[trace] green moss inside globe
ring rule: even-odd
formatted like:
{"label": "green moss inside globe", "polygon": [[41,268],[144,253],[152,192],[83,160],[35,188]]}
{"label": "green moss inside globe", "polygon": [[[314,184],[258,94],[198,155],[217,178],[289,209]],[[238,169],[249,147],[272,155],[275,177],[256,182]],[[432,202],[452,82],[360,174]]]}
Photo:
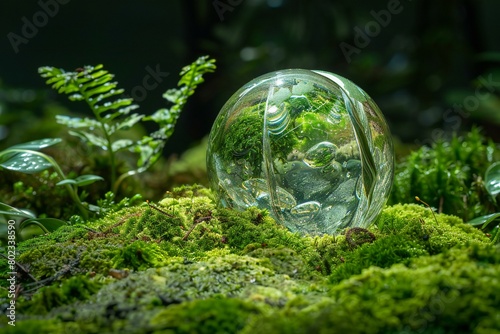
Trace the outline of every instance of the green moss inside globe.
{"label": "green moss inside globe", "polygon": [[269,73],[251,81],[239,89],[221,109],[210,134],[207,155],[207,169],[210,183],[221,205],[242,210],[253,206],[268,210],[273,217],[292,231],[313,235],[334,234],[345,227],[367,227],[378,215],[386,202],[392,185],[394,170],[394,153],[390,131],[378,107],[364,91],[348,80],[329,72],[293,69]]}

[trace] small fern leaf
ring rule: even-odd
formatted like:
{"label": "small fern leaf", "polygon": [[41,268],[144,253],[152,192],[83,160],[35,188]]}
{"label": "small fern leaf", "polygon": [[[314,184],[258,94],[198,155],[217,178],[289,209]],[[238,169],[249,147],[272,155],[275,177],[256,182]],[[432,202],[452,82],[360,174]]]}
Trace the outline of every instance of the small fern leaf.
{"label": "small fern leaf", "polygon": [[182,91],[178,89],[170,89],[166,91],[162,96],[168,101],[175,104],[178,101],[182,94]]}
{"label": "small fern leaf", "polygon": [[[89,99],[94,97],[95,95],[102,94],[109,94],[113,91],[113,89],[117,87],[117,82],[107,82],[103,84],[91,89],[87,90],[82,90],[85,97]],[[111,94],[112,95],[116,95],[116,91]]]}
{"label": "small fern leaf", "polygon": [[114,110],[118,109],[122,107],[128,106],[132,103],[130,99],[121,99],[111,102],[106,102],[101,105],[95,105],[95,112],[99,114],[101,114],[107,111]]}
{"label": "small fern leaf", "polygon": [[120,116],[125,116],[131,113],[129,112],[138,108],[138,106],[134,104],[135,105],[130,105],[123,108],[121,108],[116,111],[112,113],[108,113],[104,118],[105,121],[109,122]]}
{"label": "small fern leaf", "polygon": [[134,114],[132,114],[116,125],[116,130],[114,131],[123,130],[127,130],[134,126],[137,123],[144,117],[144,115]]}
{"label": "small fern leaf", "polygon": [[139,153],[140,156],[137,163],[138,169],[139,171],[148,169],[151,166],[160,158],[166,139],[162,136],[159,138],[154,138],[154,133],[150,136],[145,136],[139,144],[132,148],[134,152]]}
{"label": "small fern leaf", "polygon": [[[96,97],[94,97],[90,98],[90,102],[94,102],[97,103],[110,97],[123,94],[124,90],[122,89],[114,89],[104,94],[101,94]],[[130,99],[131,101],[132,103],[132,99]]]}
{"label": "small fern leaf", "polygon": [[184,85],[189,87],[192,86],[196,86],[204,82],[203,74],[213,72],[216,68],[214,59],[211,59],[207,56],[203,56],[198,58],[195,62],[190,65],[184,67],[180,72],[181,78],[178,84],[179,86]]}
{"label": "small fern leaf", "polygon": [[87,131],[83,131],[77,130],[79,131],[69,131],[70,135],[76,136],[83,140],[85,142],[91,145],[96,146],[104,150],[107,150],[107,143],[106,139],[99,136],[93,133],[91,133]]}
{"label": "small fern leaf", "polygon": [[126,149],[134,145],[135,144],[132,140],[126,139],[121,139],[114,142],[113,142],[112,146],[112,150],[115,152],[117,152],[121,150]]}
{"label": "small fern leaf", "polygon": [[68,99],[71,101],[83,101],[85,99],[84,96],[78,93],[74,93],[76,94],[72,94],[68,96]]}
{"label": "small fern leaf", "polygon": [[99,128],[101,125],[101,123],[95,120],[88,118],[82,118],[72,117],[61,115],[56,115],[56,119],[57,123],[64,125],[70,128],[80,129],[85,128]]}
{"label": "small fern leaf", "polygon": [[175,119],[169,109],[163,108],[158,110],[152,115],[146,118],[147,120],[151,120],[159,124],[167,124],[171,122]]}

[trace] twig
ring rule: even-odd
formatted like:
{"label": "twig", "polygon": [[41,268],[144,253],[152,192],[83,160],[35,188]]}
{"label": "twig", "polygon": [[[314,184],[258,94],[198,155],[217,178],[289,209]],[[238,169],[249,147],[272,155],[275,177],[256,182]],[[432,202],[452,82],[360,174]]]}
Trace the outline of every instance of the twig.
{"label": "twig", "polygon": [[111,231],[112,229],[117,227],[123,224],[128,219],[132,217],[136,217],[141,215],[140,211],[135,213],[132,213],[125,216],[116,223],[110,226],[103,231],[103,233],[107,233]]}
{"label": "twig", "polygon": [[68,273],[74,268],[79,265],[80,259],[80,254],[78,254],[76,258],[53,276],[33,283],[26,284],[26,287],[30,286],[35,286],[34,288],[29,290],[25,290],[26,293],[36,290],[43,286],[46,286],[50,284]]}
{"label": "twig", "polygon": [[98,231],[88,227],[82,226],[83,228],[93,233],[101,233],[99,232]]}
{"label": "twig", "polygon": [[[36,278],[31,275],[26,268],[16,261],[14,259],[14,262],[18,268],[19,268],[34,281],[37,282],[38,282]],[[7,260],[9,260],[8,257],[1,253],[0,252],[0,256],[4,257]]]}
{"label": "twig", "polygon": [[195,220],[193,224],[182,239],[184,241],[186,241],[189,236],[196,226],[201,223],[205,221],[209,221],[212,217],[211,214],[210,216],[207,216],[201,217]]}
{"label": "twig", "polygon": [[151,208],[156,210],[165,215],[172,218],[175,218],[175,216],[166,212],[163,210],[151,204],[149,200],[146,200],[147,205]]}

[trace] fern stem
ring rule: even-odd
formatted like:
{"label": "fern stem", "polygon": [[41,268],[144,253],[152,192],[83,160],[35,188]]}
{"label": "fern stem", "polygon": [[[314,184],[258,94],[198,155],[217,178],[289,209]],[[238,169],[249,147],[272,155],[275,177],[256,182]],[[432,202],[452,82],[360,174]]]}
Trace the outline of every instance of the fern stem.
{"label": "fern stem", "polygon": [[95,107],[95,102],[91,101],[87,93],[80,86],[75,78],[73,78],[75,86],[78,87],[80,93],[84,98],[85,102],[88,104],[97,120],[101,125],[102,130],[105,137],[106,143],[106,147],[109,152],[109,160],[111,172],[111,176],[110,183],[112,187],[115,183],[116,177],[116,170],[115,157],[114,153],[112,149],[112,141],[110,136],[106,128],[105,122],[96,110]]}

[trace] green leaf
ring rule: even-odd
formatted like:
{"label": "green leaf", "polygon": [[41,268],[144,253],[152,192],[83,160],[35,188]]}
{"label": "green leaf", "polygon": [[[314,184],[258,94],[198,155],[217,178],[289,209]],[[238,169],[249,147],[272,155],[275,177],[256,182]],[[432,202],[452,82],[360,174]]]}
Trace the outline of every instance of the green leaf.
{"label": "green leaf", "polygon": [[52,218],[31,218],[33,219],[28,219],[24,221],[20,224],[20,228],[21,230],[32,224],[36,225],[44,230],[45,233],[54,231],[63,226],[67,225],[68,224],[64,221],[58,219]]}
{"label": "green leaf", "polygon": [[61,185],[70,184],[78,186],[84,186],[89,185],[97,181],[101,181],[105,180],[100,176],[94,175],[87,174],[89,175],[81,175],[74,179],[66,179],[58,182],[56,185]]}
{"label": "green leaf", "polygon": [[91,75],[92,76],[94,80],[89,81],[88,83],[83,85],[82,88],[85,92],[88,89],[98,86],[102,85],[112,80],[114,76],[113,75],[108,73],[108,71],[103,70],[98,72]]}
{"label": "green leaf", "polygon": [[[57,122],[75,130],[68,132],[72,135],[77,136],[86,144],[97,146],[107,151],[111,165],[111,182],[115,187],[116,164],[115,153],[120,150],[127,149],[140,154],[138,162],[138,169],[125,174],[132,175],[143,171],[159,159],[166,140],[170,137],[181,112],[189,96],[193,94],[197,86],[204,81],[203,77],[205,73],[213,72],[215,68],[215,60],[205,56],[199,58],[194,62],[181,70],[177,89],[172,89],[166,92],[164,97],[174,104],[170,109],[162,109],[149,118],[139,114],[133,114],[129,116],[130,111],[138,108],[131,98],[122,98],[124,90],[117,87],[117,82],[113,82],[114,75],[103,69],[103,65],[91,66],[85,66],[77,72],[69,72],[52,67],[39,67],[39,74],[46,79],[46,83],[61,93],[67,94],[69,99],[75,101],[85,100],[96,119],[86,119],[57,116]],[[113,135],[116,131],[129,129],[140,121],[151,120],[157,123],[160,129],[150,135],[146,141],[142,140],[136,143],[131,140],[125,139],[114,141]],[[58,184],[77,184],[75,180],[63,180]]]}
{"label": "green leaf", "polygon": [[144,116],[145,115],[133,114],[132,114],[116,125],[115,131],[122,130],[127,130],[132,127],[141,120]]}
{"label": "green leaf", "polygon": [[140,154],[140,157],[137,163],[138,169],[147,169],[157,161],[161,155],[165,143],[165,139],[161,138],[157,139],[146,136],[141,140],[141,143],[134,147],[135,152]]}
{"label": "green leaf", "polygon": [[166,100],[172,103],[176,103],[182,95],[182,91],[181,91],[177,89],[169,89],[162,95]]}
{"label": "green leaf", "polygon": [[96,113],[100,114],[107,111],[111,110],[115,110],[120,108],[123,107],[128,106],[132,103],[130,99],[119,99],[113,102],[106,102],[101,105],[97,106],[96,104],[95,109]]}
{"label": "green leaf", "polygon": [[[134,104],[121,108],[116,111],[112,113],[107,114],[103,119],[107,122],[109,122],[116,118],[120,116],[125,116],[129,114],[130,112],[131,111],[136,109],[140,107],[139,106],[135,104]],[[142,120],[143,119],[144,119],[143,115],[140,115]]]}
{"label": "green leaf", "polygon": [[20,172],[27,174],[34,174],[42,171],[52,167],[52,164],[42,156],[36,155],[32,153],[26,152],[24,153],[19,153],[12,155],[8,155],[7,159],[1,162],[0,166],[8,170]]}
{"label": "green leaf", "polygon": [[485,187],[489,194],[494,197],[498,195],[500,192],[500,162],[497,162],[493,164],[487,169],[485,176]]}
{"label": "green leaf", "polygon": [[107,82],[103,84],[87,91],[84,91],[84,95],[88,98],[89,98],[97,94],[103,94],[107,93],[117,87],[117,82]]}
{"label": "green leaf", "polygon": [[89,211],[93,212],[98,213],[101,211],[101,207],[95,205],[89,204],[88,207]]}
{"label": "green leaf", "polygon": [[68,97],[70,101],[80,101],[84,100],[84,96],[78,93],[74,93],[76,94],[72,94]]}
{"label": "green leaf", "polygon": [[75,185],[77,183],[75,179],[66,179],[62,180],[56,183],[57,186],[66,185]]}
{"label": "green leaf", "polygon": [[475,218],[467,222],[469,224],[474,226],[483,225],[482,228],[485,228],[488,224],[497,219],[500,218],[500,213],[494,213],[492,214],[491,214]]}
{"label": "green leaf", "polygon": [[175,119],[169,109],[163,108],[158,110],[155,113],[150,116],[146,117],[145,120],[151,120],[159,124],[173,122],[174,118]]}
{"label": "green leaf", "polygon": [[32,213],[28,211],[24,211],[8,205],[4,203],[0,202],[0,215],[13,216],[21,217],[26,218],[35,218],[36,216]]}
{"label": "green leaf", "polygon": [[68,126],[66,127],[75,128],[90,128],[94,127],[95,128],[100,127],[100,123],[98,121],[88,118],[82,118],[72,117],[61,115],[56,115],[56,121],[60,124]]}
{"label": "green leaf", "polygon": [[112,146],[112,150],[115,152],[119,151],[132,146],[135,143],[131,140],[127,139],[123,139],[113,142]]}
{"label": "green leaf", "polygon": [[63,140],[60,138],[44,138],[46,139],[37,140],[11,146],[10,148],[22,149],[33,150],[39,150],[56,144],[61,142]]}
{"label": "green leaf", "polygon": [[99,136],[86,131],[69,131],[70,134],[79,137],[87,143],[99,147],[104,150],[107,150],[107,143],[105,139]]}
{"label": "green leaf", "polygon": [[[94,104],[101,101],[113,96],[120,95],[124,93],[124,89],[113,89],[108,92],[89,99],[89,103],[90,102]],[[133,101],[132,99],[128,99],[132,102]]]}

